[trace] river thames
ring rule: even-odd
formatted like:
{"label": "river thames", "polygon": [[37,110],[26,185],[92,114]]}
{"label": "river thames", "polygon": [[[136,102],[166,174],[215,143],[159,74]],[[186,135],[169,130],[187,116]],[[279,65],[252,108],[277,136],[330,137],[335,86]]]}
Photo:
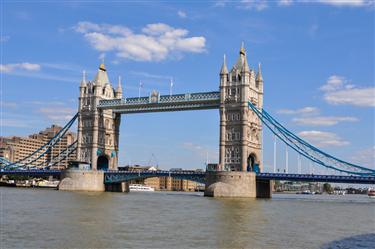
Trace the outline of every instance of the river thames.
{"label": "river thames", "polygon": [[348,195],[344,196],[275,194],[270,200],[226,199],[204,198],[201,193],[160,192],[148,193],[143,192],[125,194],[121,193],[110,193],[66,192],[38,189],[1,188],[1,248],[375,248],[375,200],[363,195]]}

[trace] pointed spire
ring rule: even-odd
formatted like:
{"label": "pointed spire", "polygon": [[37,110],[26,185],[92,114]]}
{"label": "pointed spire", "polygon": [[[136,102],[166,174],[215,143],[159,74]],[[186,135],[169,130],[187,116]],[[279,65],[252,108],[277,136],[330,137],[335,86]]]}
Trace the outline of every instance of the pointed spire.
{"label": "pointed spire", "polygon": [[240,50],[238,59],[237,59],[236,63],[231,70],[234,71],[241,72],[243,67],[244,61],[245,56],[246,58],[246,51],[245,53],[244,43],[242,42]]}
{"label": "pointed spire", "polygon": [[99,67],[100,70],[105,71],[106,71],[105,65],[104,62],[104,57],[101,58],[101,63]]}
{"label": "pointed spire", "polygon": [[84,69],[82,73],[82,78],[81,85],[82,87],[86,86],[86,72]]}
{"label": "pointed spire", "polygon": [[261,63],[259,63],[258,66],[258,72],[256,77],[256,81],[260,81],[258,82],[262,81],[263,83],[263,79],[261,69]]}
{"label": "pointed spire", "polygon": [[244,43],[242,40],[240,51],[240,55],[243,54],[241,55],[245,55],[246,51],[245,53]]}
{"label": "pointed spire", "polygon": [[97,85],[100,86],[100,85],[103,86],[110,83],[109,80],[104,63],[101,63],[99,67],[98,71],[95,77],[93,82]]}
{"label": "pointed spire", "polygon": [[226,56],[224,53],[223,59],[223,63],[220,73],[221,75],[228,74],[228,70],[226,64]]}
{"label": "pointed spire", "polygon": [[242,71],[240,72],[250,72],[250,70],[248,64],[246,54],[244,57],[243,67],[242,65]]}
{"label": "pointed spire", "polygon": [[106,69],[104,63],[101,63],[99,67],[100,70],[105,71],[106,71]]}

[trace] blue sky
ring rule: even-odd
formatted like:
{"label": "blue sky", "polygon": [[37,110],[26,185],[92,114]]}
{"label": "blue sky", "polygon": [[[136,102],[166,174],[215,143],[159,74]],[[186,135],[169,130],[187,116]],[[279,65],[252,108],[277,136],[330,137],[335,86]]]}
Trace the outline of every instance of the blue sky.
{"label": "blue sky", "polygon": [[[151,2],[96,2],[92,3],[76,2],[59,3],[2,1],[1,10],[1,135],[27,135],[45,128],[53,123],[64,124],[77,110],[78,89],[83,69],[87,71],[89,80],[93,78],[100,62],[103,57],[112,83],[117,84],[117,76],[122,75],[125,97],[137,96],[139,80],[145,84],[141,94],[146,95],[153,89],[169,93],[169,80],[172,76],[174,81],[173,93],[179,93],[217,90],[219,85],[219,70],[225,52],[229,68],[235,63],[241,42],[245,43],[249,63],[253,69],[261,61],[264,80],[265,109],[293,131],[324,150],[346,160],[375,167],[374,114],[375,101],[374,78],[374,2],[364,0],[342,1],[338,0],[304,1],[283,1],[214,1],[203,3],[191,1]],[[219,118],[217,110],[127,115],[122,116],[120,144],[120,164],[131,163],[146,164],[157,160],[160,167],[203,168],[208,153],[209,162],[218,162]],[[269,170],[273,167],[272,135],[264,131],[264,163]],[[283,168],[285,146],[278,143],[278,167]],[[296,155],[290,153],[290,168],[296,168]]]}

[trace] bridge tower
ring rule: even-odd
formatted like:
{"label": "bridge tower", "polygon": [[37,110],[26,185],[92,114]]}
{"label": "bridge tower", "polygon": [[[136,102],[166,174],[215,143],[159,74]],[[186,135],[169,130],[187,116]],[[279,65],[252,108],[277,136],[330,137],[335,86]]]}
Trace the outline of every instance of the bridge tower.
{"label": "bridge tower", "polygon": [[229,73],[226,64],[225,54],[224,61],[220,73],[220,93],[221,97],[220,104],[220,134],[219,171],[261,171],[263,167],[261,164],[262,134],[262,128],[260,120],[252,110],[248,106],[248,100],[261,109],[263,105],[263,80],[261,72],[260,63],[257,75],[255,75],[255,71],[249,68],[246,52],[243,44],[242,44],[237,61]]}
{"label": "bridge tower", "polygon": [[77,161],[89,163],[92,170],[117,169],[118,162],[119,128],[121,119],[120,114],[116,114],[111,110],[103,110],[96,108],[100,100],[107,99],[115,99],[122,98],[122,90],[120,77],[117,89],[113,87],[109,80],[106,69],[103,63],[99,67],[96,75],[93,81],[87,81],[86,76],[84,71],[80,87],[78,126],[78,134]]}
{"label": "bridge tower", "polygon": [[254,112],[248,107],[248,100],[261,109],[263,105],[263,80],[259,63],[258,73],[249,68],[246,52],[243,44],[242,44],[237,61],[230,71],[228,71],[225,57],[220,73],[220,133],[219,156],[219,166],[217,171],[206,171],[206,181],[205,196],[222,197],[270,197],[272,185],[270,181],[260,181],[256,179],[256,172],[262,171],[264,165],[261,165],[262,147],[262,129],[261,122]]}

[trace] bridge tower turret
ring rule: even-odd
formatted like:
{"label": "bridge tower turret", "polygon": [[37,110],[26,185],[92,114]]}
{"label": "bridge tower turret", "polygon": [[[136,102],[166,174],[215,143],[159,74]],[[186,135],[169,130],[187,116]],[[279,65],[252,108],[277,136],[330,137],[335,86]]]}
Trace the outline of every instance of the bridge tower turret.
{"label": "bridge tower turret", "polygon": [[90,163],[93,170],[110,169],[116,169],[118,162],[118,149],[119,137],[120,115],[115,113],[111,110],[102,110],[97,108],[100,100],[107,99],[114,99],[122,96],[122,91],[120,82],[117,91],[113,88],[109,80],[105,66],[102,62],[99,67],[98,71],[93,81],[86,82],[84,78],[85,84],[81,83],[80,89],[78,125],[78,135],[77,160],[83,162]]}
{"label": "bridge tower turret", "polygon": [[229,73],[224,68],[226,69],[225,60],[220,74],[220,91],[221,95],[220,112],[220,145],[219,170],[224,171],[253,171],[262,170],[261,159],[261,136],[262,130],[260,121],[255,114],[248,107],[248,101],[252,101],[258,108],[262,108],[263,100],[263,81],[260,71],[258,73],[259,79],[255,80],[255,72],[249,68],[246,52],[243,44],[242,44],[237,61]]}

